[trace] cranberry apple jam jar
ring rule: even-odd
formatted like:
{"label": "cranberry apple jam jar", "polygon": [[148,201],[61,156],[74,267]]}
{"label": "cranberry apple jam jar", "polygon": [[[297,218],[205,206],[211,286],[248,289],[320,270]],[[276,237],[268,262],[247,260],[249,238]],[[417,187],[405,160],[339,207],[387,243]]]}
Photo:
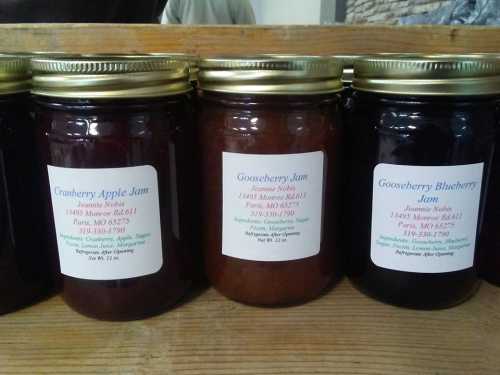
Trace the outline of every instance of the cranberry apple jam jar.
{"label": "cranberry apple jam jar", "polygon": [[51,291],[52,285],[50,278],[49,266],[45,243],[42,239],[43,230],[42,197],[39,192],[39,182],[40,178],[36,161],[35,140],[32,122],[29,117],[29,95],[30,85],[29,64],[27,59],[12,56],[0,55],[0,173],[1,177],[0,190],[0,315],[31,304],[47,296]]}
{"label": "cranberry apple jam jar", "polygon": [[90,317],[106,320],[128,320],[144,318],[163,312],[181,298],[191,285],[193,261],[190,254],[188,216],[192,216],[189,200],[190,182],[186,170],[192,170],[186,133],[192,126],[191,91],[186,64],[169,59],[109,56],[59,59],[33,59],[35,115],[40,156],[45,172],[49,218],[55,253],[59,256],[63,298],[75,310]]}
{"label": "cranberry apple jam jar", "polygon": [[217,290],[229,298],[248,304],[275,306],[302,303],[316,297],[339,277],[337,245],[339,145],[341,141],[339,115],[342,66],[333,59],[316,57],[267,57],[258,58],[223,58],[205,59],[200,62],[199,83],[200,112],[198,125],[201,143],[203,184],[203,240],[207,275]]}
{"label": "cranberry apple jam jar", "polygon": [[427,309],[446,308],[464,301],[476,291],[478,286],[476,254],[476,244],[481,228],[487,186],[494,149],[495,133],[495,103],[500,92],[499,67],[495,61],[455,56],[413,57],[382,56],[364,59],[355,63],[353,106],[350,117],[349,160],[349,209],[345,211],[348,216],[348,273],[353,282],[368,295],[385,302],[410,308]]}

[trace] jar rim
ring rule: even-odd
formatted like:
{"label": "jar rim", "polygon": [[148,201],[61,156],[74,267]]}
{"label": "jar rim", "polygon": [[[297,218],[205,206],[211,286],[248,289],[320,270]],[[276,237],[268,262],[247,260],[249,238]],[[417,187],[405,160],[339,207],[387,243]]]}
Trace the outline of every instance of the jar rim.
{"label": "jar rim", "polygon": [[33,85],[32,94],[39,95],[72,98],[131,98],[169,96],[187,92],[193,90],[188,78],[189,78],[188,64],[184,61],[167,57],[157,57],[145,55],[109,55],[89,54],[76,56],[35,58],[30,61],[33,73]]}
{"label": "jar rim", "polygon": [[31,89],[31,76],[29,70],[29,59],[11,54],[0,54],[0,95],[4,95],[27,92]]}
{"label": "jar rim", "polygon": [[344,84],[352,84],[354,77],[354,62],[366,57],[373,56],[397,56],[401,57],[412,56],[419,56],[422,55],[414,52],[404,53],[400,53],[385,52],[373,54],[374,53],[354,54],[335,54],[331,56],[342,61],[343,67],[343,71],[342,80]]}
{"label": "jar rim", "polygon": [[388,94],[405,95],[442,96],[457,95],[464,96],[500,94],[500,58],[492,56],[488,57],[480,54],[460,55],[451,55],[443,54],[406,56],[396,54],[386,55],[368,56],[354,62],[354,73],[353,88],[357,90]]}
{"label": "jar rim", "polygon": [[250,57],[244,56],[237,56],[205,58],[200,60],[199,85],[202,90],[234,93],[280,95],[311,95],[337,92],[342,90],[341,76],[342,72],[342,64],[337,60],[328,56],[315,56],[264,54]]}

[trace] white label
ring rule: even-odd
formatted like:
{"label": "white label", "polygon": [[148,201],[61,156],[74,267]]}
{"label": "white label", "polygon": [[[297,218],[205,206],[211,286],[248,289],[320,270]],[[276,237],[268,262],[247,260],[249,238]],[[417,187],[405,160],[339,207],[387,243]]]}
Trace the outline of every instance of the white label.
{"label": "white label", "polygon": [[112,280],[132,278],[156,273],[163,265],[157,174],[156,170],[151,166],[94,169],[64,168],[48,165],[48,171],[58,248],[62,273],[77,278],[93,280]]}
{"label": "white label", "polygon": [[275,155],[240,154],[223,152],[223,213],[222,254],[237,258],[258,261],[284,261],[305,258],[318,254],[321,242],[324,159],[323,151],[297,154]]}
{"label": "white label", "polygon": [[462,270],[473,266],[483,170],[483,163],[454,166],[409,166],[386,164],[378,164],[374,170],[371,245],[371,259],[377,266],[393,270],[422,273],[441,273]]}

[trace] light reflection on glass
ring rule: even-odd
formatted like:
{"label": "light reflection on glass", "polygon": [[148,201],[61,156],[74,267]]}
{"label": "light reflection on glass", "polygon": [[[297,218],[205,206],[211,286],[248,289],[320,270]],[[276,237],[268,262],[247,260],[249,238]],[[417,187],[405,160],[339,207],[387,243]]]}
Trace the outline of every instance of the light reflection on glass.
{"label": "light reflection on glass", "polygon": [[89,134],[95,136],[99,134],[98,129],[97,130],[98,124],[96,123],[90,123],[89,126]]}

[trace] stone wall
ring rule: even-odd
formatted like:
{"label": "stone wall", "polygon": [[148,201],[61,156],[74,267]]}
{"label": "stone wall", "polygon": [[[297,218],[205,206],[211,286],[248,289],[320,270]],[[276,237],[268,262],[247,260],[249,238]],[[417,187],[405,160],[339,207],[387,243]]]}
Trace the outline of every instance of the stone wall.
{"label": "stone wall", "polygon": [[399,17],[427,12],[436,9],[442,5],[449,3],[454,0],[347,0],[346,9],[346,23],[386,23],[393,24],[397,23]]}

